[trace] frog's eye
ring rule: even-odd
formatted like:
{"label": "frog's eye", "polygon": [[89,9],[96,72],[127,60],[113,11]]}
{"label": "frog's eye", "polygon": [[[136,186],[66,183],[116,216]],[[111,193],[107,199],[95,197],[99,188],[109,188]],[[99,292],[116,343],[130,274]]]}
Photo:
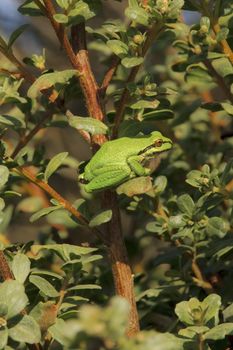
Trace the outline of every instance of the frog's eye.
{"label": "frog's eye", "polygon": [[159,139],[155,141],[155,146],[157,147],[161,147],[163,143],[163,140],[161,139]]}

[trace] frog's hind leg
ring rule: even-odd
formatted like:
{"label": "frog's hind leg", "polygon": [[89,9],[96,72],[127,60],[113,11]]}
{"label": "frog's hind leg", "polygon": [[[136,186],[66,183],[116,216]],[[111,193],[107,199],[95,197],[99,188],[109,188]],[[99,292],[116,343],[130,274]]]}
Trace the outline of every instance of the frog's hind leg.
{"label": "frog's hind leg", "polygon": [[104,189],[119,185],[120,184],[130,178],[130,174],[131,172],[130,168],[126,167],[115,169],[114,169],[98,175],[87,184],[85,186],[85,190],[88,192],[100,191]]}

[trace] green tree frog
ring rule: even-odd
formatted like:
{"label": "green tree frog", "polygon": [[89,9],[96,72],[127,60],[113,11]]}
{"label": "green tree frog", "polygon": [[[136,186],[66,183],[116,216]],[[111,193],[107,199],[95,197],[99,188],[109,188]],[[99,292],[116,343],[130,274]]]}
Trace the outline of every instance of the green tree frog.
{"label": "green tree frog", "polygon": [[172,141],[168,138],[164,137],[160,132],[155,131],[150,134],[136,137],[124,137],[104,143],[94,156],[91,159],[85,167],[83,173],[79,175],[80,182],[85,183],[84,189],[89,193],[97,191],[101,191],[112,187],[116,187],[122,183],[138,176],[145,176],[150,174],[151,170],[147,168],[145,163],[156,156],[156,155],[168,150],[172,147]]}

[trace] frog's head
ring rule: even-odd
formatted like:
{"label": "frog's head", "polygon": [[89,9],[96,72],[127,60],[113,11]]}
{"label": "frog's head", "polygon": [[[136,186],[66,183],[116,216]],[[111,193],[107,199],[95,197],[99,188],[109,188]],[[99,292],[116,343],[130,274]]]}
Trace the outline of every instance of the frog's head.
{"label": "frog's head", "polygon": [[172,143],[171,139],[164,137],[160,132],[156,131],[155,131],[151,133],[151,134],[148,138],[148,146],[147,146],[143,149],[140,151],[139,155],[143,155],[145,159],[149,159],[154,157],[155,155],[171,149],[172,145]]}

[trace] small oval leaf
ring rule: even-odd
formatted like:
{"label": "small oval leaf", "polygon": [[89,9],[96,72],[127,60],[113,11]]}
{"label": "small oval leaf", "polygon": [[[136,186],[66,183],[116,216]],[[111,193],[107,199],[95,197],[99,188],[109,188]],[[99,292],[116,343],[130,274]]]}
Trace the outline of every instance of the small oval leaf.
{"label": "small oval leaf", "polygon": [[90,220],[89,225],[91,227],[99,226],[100,225],[106,223],[110,221],[112,217],[112,210],[106,210],[96,215]]}
{"label": "small oval leaf", "polygon": [[47,182],[49,178],[60,166],[68,155],[68,152],[61,152],[54,156],[49,162],[46,168],[44,175],[44,180]]}

